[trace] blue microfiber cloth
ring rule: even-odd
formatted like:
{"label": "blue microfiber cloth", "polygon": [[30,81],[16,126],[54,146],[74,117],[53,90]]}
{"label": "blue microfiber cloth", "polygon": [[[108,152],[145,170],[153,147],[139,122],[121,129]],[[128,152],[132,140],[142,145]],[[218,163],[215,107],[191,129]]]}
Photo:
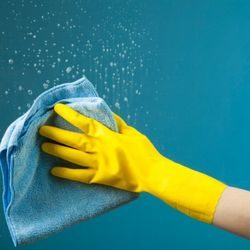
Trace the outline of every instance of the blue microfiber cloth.
{"label": "blue microfiber cloth", "polygon": [[71,181],[60,179],[51,175],[50,170],[52,166],[57,165],[77,167],[70,163],[44,153],[40,148],[42,143],[49,140],[39,135],[38,130],[41,125],[48,124],[75,131],[80,131],[54,113],[53,108],[54,104],[58,102],[65,103],[76,110],[103,123],[111,129],[118,132],[118,129],[111,111],[103,99],[99,97],[93,85],[84,77],[74,82],[58,85],[46,91],[36,98],[32,106],[29,110],[10,125],[3,136],[0,146],[0,162],[3,178],[3,206],[7,224],[15,246],[37,240],[59,231],[71,225],[96,216],[128,202],[138,197],[135,193],[128,192],[102,185],[89,185]]}

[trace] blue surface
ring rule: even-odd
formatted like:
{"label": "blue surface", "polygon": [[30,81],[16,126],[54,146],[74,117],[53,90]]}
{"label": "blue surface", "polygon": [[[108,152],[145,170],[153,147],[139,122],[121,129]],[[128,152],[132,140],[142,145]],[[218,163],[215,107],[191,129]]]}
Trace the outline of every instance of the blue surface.
{"label": "blue surface", "polygon": [[[250,189],[249,129],[250,125],[250,83],[250,26],[249,1],[103,1],[46,1],[24,1],[0,1],[0,105],[1,109],[0,134],[2,135],[9,123],[25,111],[35,97],[47,88],[60,83],[77,79],[84,73],[92,81],[111,108],[125,118],[129,123],[148,135],[158,149],[167,156],[194,169],[202,171],[234,186]],[[144,194],[140,199],[128,205],[99,217],[66,230],[46,240],[25,247],[22,249],[67,249],[73,246],[74,249],[207,249],[245,249],[249,245],[248,241],[208,225],[193,220],[174,210],[155,198]],[[3,212],[1,207],[0,218],[0,241],[1,249],[14,249],[3,216]]]}

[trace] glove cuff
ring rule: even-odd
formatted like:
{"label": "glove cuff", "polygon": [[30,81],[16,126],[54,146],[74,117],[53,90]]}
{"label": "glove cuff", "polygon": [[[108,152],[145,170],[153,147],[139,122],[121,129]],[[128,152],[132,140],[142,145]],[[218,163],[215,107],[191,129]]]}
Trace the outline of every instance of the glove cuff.
{"label": "glove cuff", "polygon": [[212,224],[216,207],[221,196],[227,185],[205,174],[191,169],[163,157],[156,164],[154,168],[152,165],[152,172],[148,175],[147,182],[145,186],[145,191],[151,193],[164,201],[171,206],[191,217],[206,223]]}

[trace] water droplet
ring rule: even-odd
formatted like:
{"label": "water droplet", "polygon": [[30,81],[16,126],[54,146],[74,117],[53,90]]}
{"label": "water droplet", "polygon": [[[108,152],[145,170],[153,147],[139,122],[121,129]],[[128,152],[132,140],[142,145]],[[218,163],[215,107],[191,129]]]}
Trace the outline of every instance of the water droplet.
{"label": "water droplet", "polygon": [[69,73],[73,70],[72,69],[71,67],[67,67],[66,69],[66,73],[70,74]]}
{"label": "water droplet", "polygon": [[119,102],[116,102],[115,105],[116,108],[120,109],[120,105]]}
{"label": "water droplet", "polygon": [[32,95],[33,93],[34,92],[30,89],[28,89],[27,93],[29,94],[27,95]]}
{"label": "water droplet", "polygon": [[8,61],[9,64],[13,65],[14,64],[14,60],[10,58]]}
{"label": "water droplet", "polygon": [[43,88],[46,89],[50,86],[49,85],[48,83],[43,83]]}

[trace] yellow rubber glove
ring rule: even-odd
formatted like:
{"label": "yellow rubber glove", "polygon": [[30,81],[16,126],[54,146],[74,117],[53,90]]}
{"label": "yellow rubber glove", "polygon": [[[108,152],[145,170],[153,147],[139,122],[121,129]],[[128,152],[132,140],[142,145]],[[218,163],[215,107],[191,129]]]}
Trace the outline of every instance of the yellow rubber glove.
{"label": "yellow rubber glove", "polygon": [[73,169],[62,166],[57,166],[51,169],[52,174],[59,177],[90,184],[94,183],[107,185],[124,190],[135,192],[147,192],[158,197],[171,206],[194,218],[208,223],[212,223],[214,212],[219,199],[226,185],[219,181],[202,173],[193,170],[176,163],[168,159],[161,155],[146,136],[139,132],[134,128],[126,124],[118,115],[114,114],[116,120],[119,128],[119,133],[113,131],[101,123],[93,119],[83,115],[64,104],[56,104],[54,108],[55,112],[67,121],[81,130],[82,133],[74,132],[51,126],[42,126],[39,131],[41,135],[51,139],[61,144],[51,143],[44,143],[41,148],[47,153],[79,165],[79,169]]}

